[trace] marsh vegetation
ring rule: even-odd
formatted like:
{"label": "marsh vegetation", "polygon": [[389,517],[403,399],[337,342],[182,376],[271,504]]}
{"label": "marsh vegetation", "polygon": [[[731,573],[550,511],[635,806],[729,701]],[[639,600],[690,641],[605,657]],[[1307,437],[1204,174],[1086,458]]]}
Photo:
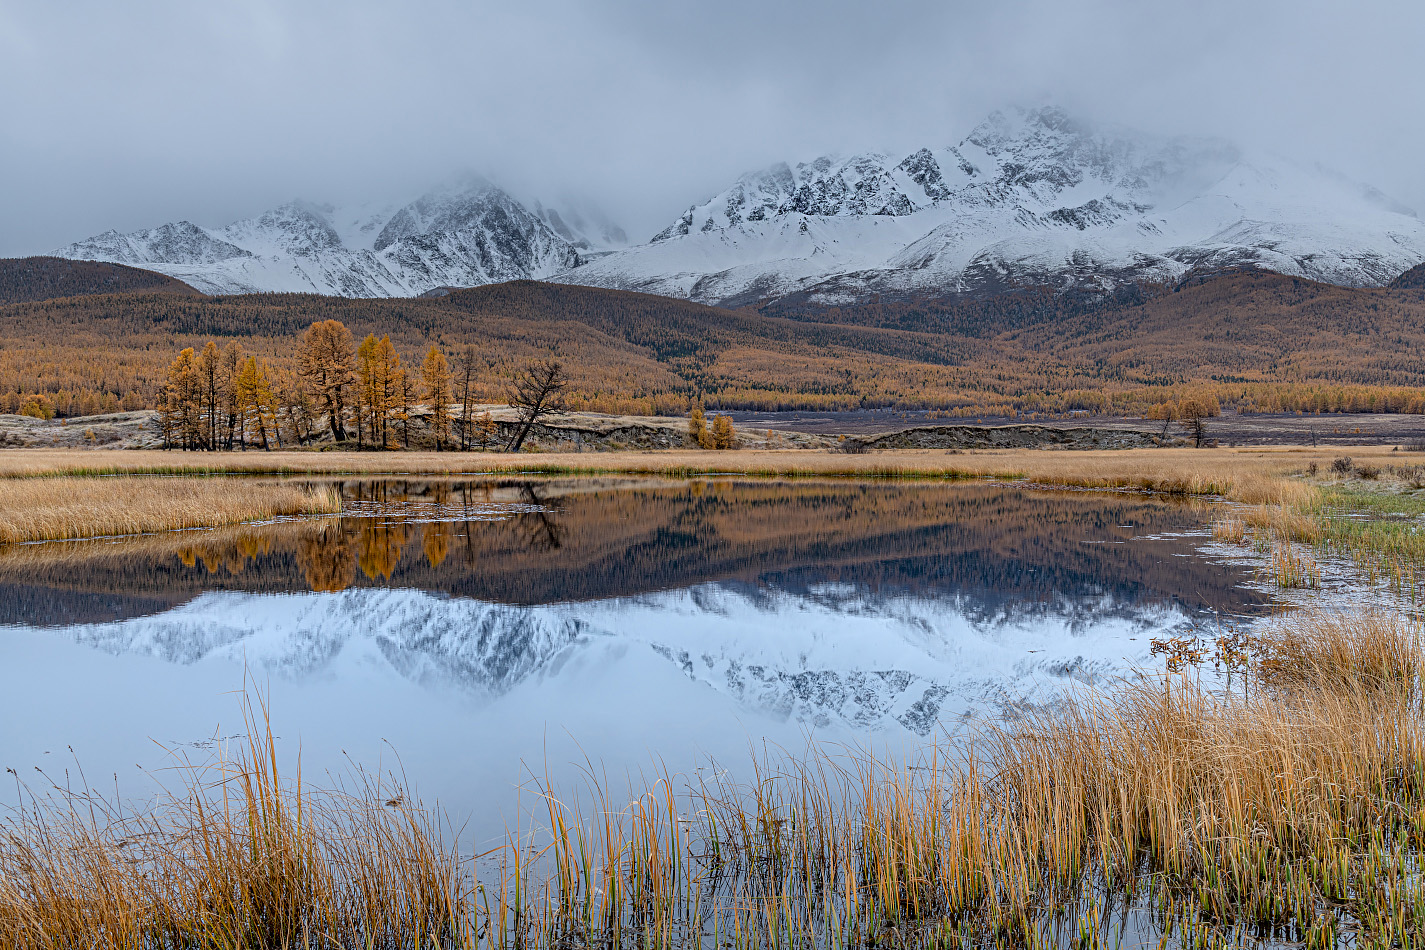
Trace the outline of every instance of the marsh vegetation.
{"label": "marsh vegetation", "polygon": [[1091,691],[1012,721],[984,722],[973,741],[897,761],[855,747],[800,758],[770,754],[735,770],[718,765],[694,778],[664,774],[624,792],[602,779],[583,789],[543,788],[540,827],[510,829],[504,845],[477,857],[457,850],[451,830],[400,786],[365,778],[351,790],[319,788],[280,776],[270,727],[249,713],[247,738],[210,766],[184,770],[185,780],[153,808],[132,814],[90,789],[59,788],[29,798],[0,830],[0,939],[17,950],[63,947],[435,947],[1114,946],[1124,941],[1218,947],[1291,940],[1309,946],[1413,947],[1425,926],[1420,860],[1425,844],[1425,662],[1418,626],[1384,614],[1298,614],[1231,648],[1240,687],[1215,691],[1198,667]]}
{"label": "marsh vegetation", "polygon": [[72,477],[53,479],[0,479],[0,543],[78,539],[192,528],[209,528],[282,516],[333,514],[340,510],[340,493],[328,486],[303,486],[271,481],[210,478]]}

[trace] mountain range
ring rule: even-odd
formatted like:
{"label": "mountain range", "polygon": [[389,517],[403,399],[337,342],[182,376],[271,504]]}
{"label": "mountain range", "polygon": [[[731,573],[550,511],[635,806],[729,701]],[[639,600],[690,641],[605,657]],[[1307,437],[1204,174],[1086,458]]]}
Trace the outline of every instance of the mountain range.
{"label": "mountain range", "polygon": [[1316,166],[1244,151],[1223,140],[1160,136],[1084,123],[1058,108],[997,111],[953,145],[929,145],[903,153],[873,152],[776,165],[747,175],[687,211],[645,243],[630,245],[622,229],[592,207],[521,202],[483,178],[465,178],[401,206],[341,208],[298,201],[214,231],[183,221],[125,235],[112,231],[57,249],[55,256],[127,264],[174,276],[205,292],[300,291],[355,297],[396,297],[523,278],[655,293],[728,306],[798,296],[817,304],[845,304],[871,299],[975,295],[1028,286],[1102,293],[1127,282],[1170,282],[1191,271],[1249,267],[1350,287],[1382,286],[1425,259],[1425,223],[1378,191]]}

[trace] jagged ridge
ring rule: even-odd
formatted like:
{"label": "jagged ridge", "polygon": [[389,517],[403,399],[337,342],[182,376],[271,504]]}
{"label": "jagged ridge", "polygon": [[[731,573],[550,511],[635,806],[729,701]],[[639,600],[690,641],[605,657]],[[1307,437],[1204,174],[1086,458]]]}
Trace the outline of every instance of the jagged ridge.
{"label": "jagged ridge", "polygon": [[125,235],[112,231],[58,249],[56,256],[136,265],[169,274],[207,292],[302,291],[358,297],[394,297],[524,278],[657,293],[710,303],[741,304],[798,295],[811,303],[846,304],[869,298],[982,294],[1030,285],[1101,294],[1127,282],[1176,281],[1190,271],[1250,267],[1351,287],[1381,286],[1425,259],[1425,224],[1380,193],[1331,173],[1270,156],[1250,155],[1223,141],[1152,136],[1125,129],[1092,127],[1055,108],[997,112],[953,146],[921,147],[901,156],[878,152],[775,165],[741,177],[732,186],[688,210],[645,244],[626,248],[623,230],[588,205],[526,206],[481,178],[467,179],[400,207],[341,209],[295,202],[214,231],[183,221]]}
{"label": "jagged ridge", "polygon": [[1369,189],[1318,169],[1303,168],[1269,156],[1249,156],[1224,141],[1152,137],[1129,130],[1093,128],[1056,108],[996,113],[953,147],[921,148],[901,157],[878,153],[777,165],[743,177],[723,192],[691,208],[649,242],[587,263],[558,278],[569,282],[674,295],[712,303],[758,302],[798,292],[822,303],[848,303],[875,295],[936,295],[983,292],[1030,285],[1105,291],[1124,281],[1168,281],[1196,268],[1254,267],[1346,286],[1379,286],[1425,257],[1425,227],[1408,211]]}
{"label": "jagged ridge", "polygon": [[[589,241],[569,228],[557,213],[543,208],[538,215],[484,179],[472,178],[433,192],[399,208],[339,208],[296,201],[213,232],[186,221],[125,234],[112,231],[57,249],[55,256],[141,266],[177,277],[208,293],[295,291],[354,297],[413,297],[439,286],[472,286],[518,279],[546,277],[581,263],[576,241],[589,247]],[[557,221],[563,231],[556,231],[545,218]]]}
{"label": "jagged ridge", "polygon": [[1118,668],[1129,638],[1148,630],[1178,630],[1191,622],[1180,611],[1115,602],[1110,598],[1029,603],[1002,611],[987,611],[971,598],[869,597],[859,588],[836,584],[803,594],[708,584],[678,591],[580,604],[516,607],[405,590],[353,590],[335,594],[210,593],[162,614],[122,621],[72,626],[66,632],[77,641],[117,655],[139,653],[186,665],[215,657],[257,662],[274,673],[298,679],[329,674],[343,654],[356,652],[387,666],[401,679],[428,686],[454,687],[485,700],[501,696],[534,679],[560,680],[575,656],[598,648],[615,657],[633,649],[651,650],[692,682],[726,695],[741,708],[819,726],[835,723],[865,727],[894,721],[922,736],[969,705],[1054,695],[1055,683],[1089,680]]}

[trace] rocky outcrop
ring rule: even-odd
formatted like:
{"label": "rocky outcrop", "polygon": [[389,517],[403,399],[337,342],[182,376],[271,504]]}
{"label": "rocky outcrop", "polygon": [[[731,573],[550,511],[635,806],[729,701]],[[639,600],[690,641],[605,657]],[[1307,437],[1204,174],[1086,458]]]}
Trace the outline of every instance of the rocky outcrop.
{"label": "rocky outcrop", "polygon": [[[547,451],[613,450],[622,449],[663,449],[687,447],[686,424],[683,420],[670,420],[669,424],[663,425],[622,421],[611,421],[604,425],[596,422],[578,424],[540,423],[533,425],[526,446]],[[498,441],[508,444],[520,424],[511,421],[498,421]]]}
{"label": "rocky outcrop", "polygon": [[866,449],[933,448],[938,449],[1031,448],[1087,450],[1092,449],[1123,449],[1153,447],[1162,444],[1153,433],[1142,430],[1101,427],[1058,427],[1034,425],[982,426],[950,425],[946,426],[916,427],[861,441]]}

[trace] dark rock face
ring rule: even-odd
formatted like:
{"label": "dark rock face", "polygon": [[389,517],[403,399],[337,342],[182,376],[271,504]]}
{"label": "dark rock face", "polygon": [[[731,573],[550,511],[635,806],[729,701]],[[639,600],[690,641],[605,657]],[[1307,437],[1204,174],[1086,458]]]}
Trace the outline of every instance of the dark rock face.
{"label": "dark rock face", "polygon": [[[531,428],[530,441],[542,448],[557,451],[588,449],[664,449],[686,447],[687,436],[677,428],[634,424],[620,424],[598,427],[581,427],[572,425],[538,423]],[[517,428],[516,422],[497,422],[499,440],[509,442]]]}
{"label": "dark rock face", "polygon": [[1033,425],[996,426],[992,427],[953,425],[911,428],[865,441],[866,447],[874,449],[909,448],[941,448],[946,449],[1001,448],[1120,449],[1151,447],[1161,444],[1151,432],[1137,430],[1091,427],[1056,427]]}

